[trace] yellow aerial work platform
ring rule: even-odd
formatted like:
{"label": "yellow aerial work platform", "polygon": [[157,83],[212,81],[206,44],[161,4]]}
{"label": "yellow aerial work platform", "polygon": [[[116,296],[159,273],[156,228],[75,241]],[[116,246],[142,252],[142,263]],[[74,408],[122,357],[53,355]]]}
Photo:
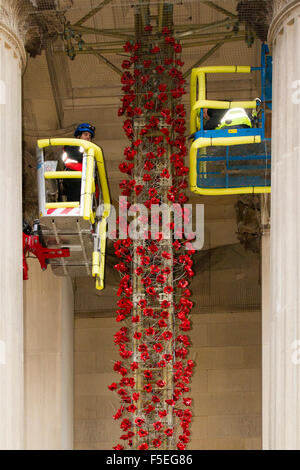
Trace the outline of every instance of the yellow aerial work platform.
{"label": "yellow aerial work platform", "polygon": [[[268,45],[262,44],[261,67],[239,66],[213,66],[199,67],[192,70],[190,86],[191,111],[190,120],[191,137],[193,140],[190,151],[190,188],[192,192],[202,195],[220,195],[254,193],[269,193],[271,189],[271,139],[265,137],[265,112],[267,107],[271,110],[272,80],[272,58],[269,54]],[[208,74],[234,74],[238,73],[249,74],[255,71],[261,71],[261,98],[251,101],[224,101],[206,100],[206,80]],[[242,111],[247,110],[255,110],[252,127],[228,125],[224,126],[218,126],[214,129],[206,130],[204,124],[204,109],[225,110],[234,109]],[[259,115],[256,114],[259,106]]]}
{"label": "yellow aerial work platform", "polygon": [[[39,219],[43,243],[50,249],[68,248],[70,252],[70,257],[64,258],[54,258],[49,260],[53,271],[56,275],[63,276],[69,275],[73,277],[92,276],[96,278],[96,288],[100,290],[104,288],[104,275],[107,223],[110,212],[110,198],[103,157],[101,148],[91,142],[74,138],[38,139],[37,148],[38,188],[39,202]],[[53,146],[64,146],[81,147],[83,153],[82,162],[82,171],[56,171],[57,161],[45,158],[45,151]],[[47,190],[47,182],[54,179],[57,188],[66,179],[77,179],[81,181],[80,201],[68,201],[58,200],[57,193],[54,201],[49,202],[49,190]],[[100,192],[96,198],[96,187]]]}

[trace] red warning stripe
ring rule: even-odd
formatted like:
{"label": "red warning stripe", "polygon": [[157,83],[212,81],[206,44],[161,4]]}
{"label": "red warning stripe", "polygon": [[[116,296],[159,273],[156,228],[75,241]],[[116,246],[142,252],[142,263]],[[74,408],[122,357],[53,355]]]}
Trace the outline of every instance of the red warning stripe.
{"label": "red warning stripe", "polygon": [[61,215],[65,215],[72,211],[74,208],[65,208],[61,213]]}
{"label": "red warning stripe", "polygon": [[47,212],[47,214],[51,215],[56,209],[48,209]]}

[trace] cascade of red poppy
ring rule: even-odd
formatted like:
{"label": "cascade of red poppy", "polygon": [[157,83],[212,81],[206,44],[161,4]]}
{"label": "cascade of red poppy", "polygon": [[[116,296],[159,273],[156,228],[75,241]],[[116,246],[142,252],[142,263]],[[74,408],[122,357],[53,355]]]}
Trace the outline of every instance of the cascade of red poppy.
{"label": "cascade of red poppy", "polygon": [[[162,27],[161,31],[153,33],[152,27],[149,23],[144,27],[135,43],[127,42],[123,48],[130,56],[123,63],[122,89],[124,93],[118,115],[125,117],[123,129],[130,142],[124,151],[125,161],[119,165],[121,172],[129,176],[120,183],[121,193],[129,199],[123,202],[123,210],[142,204],[147,210],[147,214],[139,212],[138,222],[140,230],[139,238],[130,236],[127,219],[120,213],[119,226],[128,236],[115,242],[115,252],[120,261],[114,266],[121,276],[118,294],[116,321],[124,324],[115,335],[114,340],[121,358],[114,365],[114,369],[121,379],[108,387],[120,395],[121,404],[113,418],[120,421],[121,441],[113,449],[185,449],[189,441],[191,417],[190,379],[195,364],[187,358],[190,341],[186,333],[190,328],[189,314],[193,305],[190,299],[189,281],[193,274],[191,257],[193,250],[190,241],[183,238],[182,222],[192,216],[182,206],[187,200],[185,193],[188,169],[183,162],[186,154],[185,129],[185,109],[179,100],[185,92],[181,68],[183,64],[180,58],[181,45],[177,43],[168,27]],[[173,209],[172,218],[165,224],[162,213],[154,210],[162,205]],[[151,209],[152,225],[158,228],[155,233],[149,231],[148,222]]]}

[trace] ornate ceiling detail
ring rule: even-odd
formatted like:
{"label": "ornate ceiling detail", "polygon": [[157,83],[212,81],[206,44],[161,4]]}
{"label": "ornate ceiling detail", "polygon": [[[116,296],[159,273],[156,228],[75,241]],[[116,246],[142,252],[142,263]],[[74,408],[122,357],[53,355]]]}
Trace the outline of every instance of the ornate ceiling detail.
{"label": "ornate ceiling detail", "polygon": [[[266,41],[269,27],[272,18],[273,0],[240,0],[237,6],[238,17],[240,22],[246,24],[246,27],[253,31],[261,41]],[[291,0],[274,0],[280,3],[286,3]]]}
{"label": "ornate ceiling detail", "polygon": [[58,35],[63,33],[64,29],[65,19],[64,15],[65,11],[72,7],[73,3],[73,0],[29,0],[33,7],[29,15],[30,25],[26,39],[26,49],[31,57],[41,54],[42,49],[50,42],[56,39]]}
{"label": "ornate ceiling detail", "polygon": [[23,42],[27,31],[27,22],[28,12],[24,7],[24,3],[20,0],[0,0],[0,25],[7,29],[16,36],[19,41]]}

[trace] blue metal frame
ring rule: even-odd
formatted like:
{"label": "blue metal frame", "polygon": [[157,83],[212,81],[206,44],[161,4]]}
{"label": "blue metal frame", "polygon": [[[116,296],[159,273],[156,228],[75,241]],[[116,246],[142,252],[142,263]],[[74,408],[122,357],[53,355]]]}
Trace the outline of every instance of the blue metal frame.
{"label": "blue metal frame", "polygon": [[[262,140],[266,140],[265,133],[265,111],[263,107],[260,120],[261,128],[230,129],[210,130],[204,130],[203,108],[200,109],[200,130],[193,135],[193,140],[195,140],[202,137],[207,138],[223,137],[260,136]],[[267,44],[262,44],[261,53],[261,67],[251,67],[251,71],[261,71],[261,102],[265,103],[267,98],[271,98],[272,76],[272,57],[268,55],[269,51]],[[271,110],[271,100],[267,99],[267,105]]]}

